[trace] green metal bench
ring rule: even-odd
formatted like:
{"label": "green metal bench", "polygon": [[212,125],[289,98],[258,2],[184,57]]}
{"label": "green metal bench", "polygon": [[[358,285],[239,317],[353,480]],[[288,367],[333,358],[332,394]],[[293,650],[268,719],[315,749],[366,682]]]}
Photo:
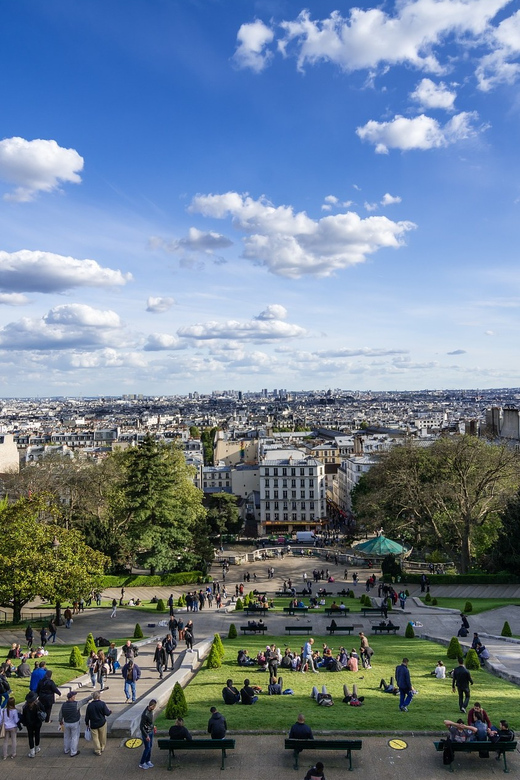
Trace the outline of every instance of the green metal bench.
{"label": "green metal bench", "polygon": [[221,770],[225,769],[226,750],[235,749],[235,739],[223,739],[219,740],[207,739],[194,739],[190,741],[186,740],[158,739],[157,743],[160,750],[168,750],[168,770],[171,771],[172,767],[172,760],[175,756],[175,750],[181,751],[220,750],[222,754]]}
{"label": "green metal bench", "polygon": [[358,750],[362,750],[362,740],[346,740],[342,739],[336,740],[327,740],[319,739],[307,740],[285,739],[285,750],[293,750],[294,760],[294,768],[296,771],[299,767],[298,765],[299,753],[305,750],[312,750],[316,752],[336,750],[347,751],[346,757],[349,762],[349,771],[352,771],[352,751]]}
{"label": "green metal bench", "polygon": [[285,626],[285,631],[290,634],[293,632],[311,634],[313,630],[312,626],[296,625],[291,626]]}
{"label": "green metal bench", "polygon": [[332,635],[333,634],[337,632],[348,631],[349,635],[353,631],[355,627],[353,626],[344,625],[340,624],[335,625],[337,626],[328,626],[326,627],[326,631]]}
{"label": "green metal bench", "polygon": [[[507,766],[506,753],[515,751],[517,747],[517,741],[505,742],[475,741],[460,743],[451,741],[448,743],[447,740],[442,740],[434,743],[437,752],[443,752],[449,743],[449,746],[453,753],[489,752],[490,753],[494,752],[498,754],[497,758],[503,757],[504,768],[504,772],[509,773]],[[453,772],[453,761],[449,765],[450,771]]]}

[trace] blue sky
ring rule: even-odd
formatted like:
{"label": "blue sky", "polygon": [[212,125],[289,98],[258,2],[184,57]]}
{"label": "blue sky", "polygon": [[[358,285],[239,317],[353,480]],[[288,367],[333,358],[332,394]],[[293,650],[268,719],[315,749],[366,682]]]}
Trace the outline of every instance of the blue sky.
{"label": "blue sky", "polygon": [[0,6],[0,123],[0,395],[166,394],[259,388],[375,390],[520,386],[518,360],[520,295],[519,230],[520,6],[518,0],[420,0],[298,3],[291,0],[90,0],[86,4],[64,0],[5,0]]}

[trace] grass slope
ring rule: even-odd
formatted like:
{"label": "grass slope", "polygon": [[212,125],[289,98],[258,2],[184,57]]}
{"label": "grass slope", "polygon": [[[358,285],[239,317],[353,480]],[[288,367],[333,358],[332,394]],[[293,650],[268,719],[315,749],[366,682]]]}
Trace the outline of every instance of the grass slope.
{"label": "grass slope", "polygon": [[[222,703],[221,690],[227,678],[231,677],[238,688],[242,687],[244,678],[248,676],[253,684],[260,685],[266,692],[268,675],[255,667],[239,668],[236,663],[237,650],[246,646],[253,658],[261,647],[274,642],[284,647],[284,641],[290,641],[298,650],[302,639],[270,636],[255,640],[240,638],[233,640],[224,639],[225,659],[221,669],[201,669],[185,690],[188,707],[186,724],[189,729],[206,731],[210,705],[216,705],[225,716],[230,731],[241,730],[286,732],[301,710],[305,713],[307,721],[316,732],[333,730],[347,734],[359,730],[395,731],[404,730],[443,732],[443,719],[459,719],[458,696],[451,693],[451,678],[440,682],[430,674],[440,657],[445,661],[448,670],[455,665],[446,658],[446,648],[418,639],[408,640],[403,637],[373,637],[370,642],[374,650],[373,668],[355,673],[345,672],[312,674],[284,673],[284,688],[293,688],[294,696],[269,697],[264,692],[256,705],[245,708],[239,705],[227,706]],[[518,712],[519,688],[482,670],[472,673],[474,681],[471,701],[480,700],[494,723],[505,717],[515,729],[520,722]],[[406,655],[409,661],[412,682],[419,692],[406,714],[399,711],[398,698],[377,690],[382,676],[388,682],[396,667]],[[320,688],[324,683],[336,702],[332,708],[321,708],[309,697],[314,684]],[[358,694],[365,696],[364,707],[354,708],[342,703],[344,683],[358,685]],[[357,636],[332,641],[334,651],[343,643],[348,651],[356,642]],[[171,724],[161,713],[156,721],[159,728],[168,728]],[[315,646],[320,647],[327,638],[315,635]]]}
{"label": "grass slope", "polygon": [[473,608],[471,612],[467,613],[469,618],[474,614],[478,614],[487,611],[510,605],[515,606],[518,604],[518,599],[498,598],[464,598],[437,597],[437,606],[447,608],[456,609],[463,612],[467,601],[471,602]]}

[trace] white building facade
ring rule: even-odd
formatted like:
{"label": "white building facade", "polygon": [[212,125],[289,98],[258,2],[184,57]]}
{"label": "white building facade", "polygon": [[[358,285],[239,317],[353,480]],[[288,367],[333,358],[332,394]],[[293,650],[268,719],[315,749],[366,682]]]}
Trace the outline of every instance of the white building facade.
{"label": "white building facade", "polygon": [[325,466],[317,459],[308,457],[272,459],[273,453],[269,453],[268,458],[260,464],[260,515],[259,534],[289,533],[298,530],[313,530],[326,521],[325,478]]}

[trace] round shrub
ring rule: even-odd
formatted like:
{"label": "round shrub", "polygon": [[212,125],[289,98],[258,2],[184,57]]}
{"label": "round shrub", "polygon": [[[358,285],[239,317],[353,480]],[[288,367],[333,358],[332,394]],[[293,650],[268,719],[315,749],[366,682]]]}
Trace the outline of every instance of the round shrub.
{"label": "round shrub", "polygon": [[414,629],[410,622],[408,622],[405,631],[405,638],[412,639],[416,636],[415,635]]}
{"label": "round shrub", "polygon": [[144,638],[143,632],[139,623],[136,623],[134,630],[133,638],[136,639],[140,639]]}
{"label": "round shrub", "polygon": [[186,606],[186,599],[184,594],[181,594],[177,601],[177,605],[178,607],[182,607]]}
{"label": "round shrub", "polygon": [[234,639],[238,636],[236,627],[234,623],[231,623],[229,627],[228,635],[228,639]]}
{"label": "round shrub", "polygon": [[169,720],[175,720],[179,717],[183,717],[188,713],[188,708],[184,692],[182,688],[178,682],[176,682],[173,688],[165,710],[165,717]]}
{"label": "round shrub", "polygon": [[459,641],[457,637],[452,637],[449,644],[446,654],[448,658],[452,659],[456,659],[459,657],[463,656],[462,648]]}
{"label": "round shrub", "polygon": [[349,598],[355,599],[353,598],[355,598],[355,594],[353,590],[349,590],[349,595],[348,593]]}
{"label": "round shrub", "polygon": [[405,594],[408,598],[410,595],[410,593],[408,589],[405,590]]}
{"label": "round shrub", "polygon": [[164,612],[165,610],[165,603],[163,599],[158,599],[156,607],[157,611]]}
{"label": "round shrub", "polygon": [[477,653],[472,647],[468,652],[465,658],[465,665],[468,670],[476,670],[480,669],[480,662]]}
{"label": "round shrub", "polygon": [[464,613],[468,613],[472,612],[472,603],[468,601],[467,601],[464,608]]}
{"label": "round shrub", "polygon": [[84,663],[82,655],[78,646],[74,646],[71,651],[69,659],[69,666],[76,669],[84,669]]}
{"label": "round shrub", "polygon": [[501,636],[506,637],[512,637],[512,632],[509,624],[508,621],[505,621],[501,632]]}
{"label": "round shrub", "polygon": [[428,592],[427,592],[424,598],[424,600],[426,603],[430,603],[432,599],[431,594]]}
{"label": "round shrub", "polygon": [[438,604],[437,598],[433,598],[431,601],[431,605],[433,606],[437,606]]}
{"label": "round shrub", "polygon": [[83,652],[83,656],[88,657],[92,651],[97,652],[97,648],[94,639],[93,634],[89,632],[85,643]]}
{"label": "round shrub", "polygon": [[238,599],[237,597],[235,608],[236,611],[242,611],[244,608],[242,599],[239,597]]}

